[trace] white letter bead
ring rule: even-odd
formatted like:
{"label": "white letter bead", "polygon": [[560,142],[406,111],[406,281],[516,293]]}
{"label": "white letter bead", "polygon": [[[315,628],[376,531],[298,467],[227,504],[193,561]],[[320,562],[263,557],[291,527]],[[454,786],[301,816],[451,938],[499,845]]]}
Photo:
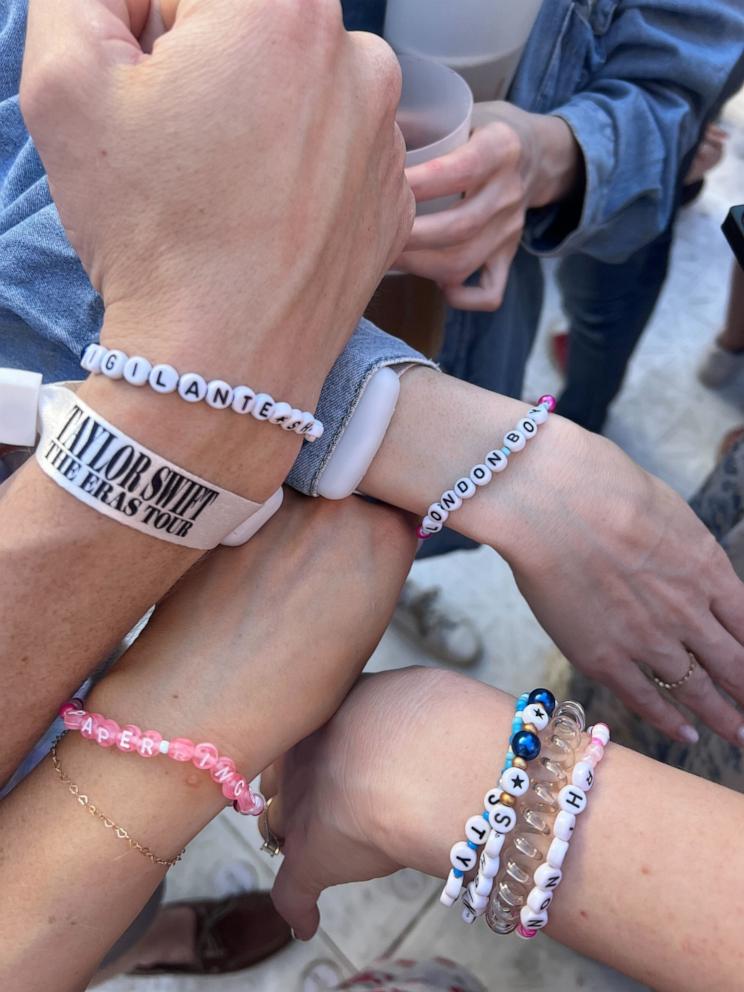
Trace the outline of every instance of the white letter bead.
{"label": "white letter bead", "polygon": [[463,885],[463,879],[456,877],[453,870],[451,870],[446,881],[443,892],[449,897],[455,900],[460,897]]}
{"label": "white letter bead", "polygon": [[485,463],[489,466],[493,473],[498,473],[505,470],[508,465],[508,458],[501,450],[495,449],[486,454]]}
{"label": "white letter bead", "polygon": [[314,415],[309,412],[303,412],[301,425],[296,430],[297,435],[305,435],[310,431],[315,421]]}
{"label": "white letter bead", "polygon": [[476,875],[472,883],[476,894],[480,897],[488,897],[492,891],[493,885],[493,877],[485,876],[479,871]]}
{"label": "white letter bead", "polygon": [[610,731],[606,724],[600,723],[594,726],[591,730],[591,737],[599,739],[605,747],[609,744],[610,738]]}
{"label": "white letter bead", "polygon": [[476,491],[476,486],[469,477],[464,477],[455,482],[454,489],[462,499],[467,499],[472,497]]}
{"label": "white letter bead", "polygon": [[96,373],[100,372],[101,363],[106,353],[107,349],[98,343],[91,343],[84,351],[81,361],[81,366],[86,370],[92,373]]}
{"label": "white letter bead", "polygon": [[528,791],[530,783],[529,777],[526,772],[518,768],[510,768],[503,772],[500,782],[503,791],[510,795],[517,797],[523,796]]}
{"label": "white letter bead", "polygon": [[253,405],[250,412],[255,419],[260,420],[267,420],[270,416],[274,406],[274,401],[271,395],[260,393],[255,396]]}
{"label": "white letter bead", "polygon": [[537,424],[539,425],[543,424],[547,420],[549,415],[547,410],[542,407],[534,407],[528,410],[527,416]]}
{"label": "white letter bead", "polygon": [[523,433],[528,441],[537,434],[537,425],[531,417],[526,417],[518,422],[517,429]]}
{"label": "white letter bead", "polygon": [[112,349],[106,354],[101,363],[101,372],[108,377],[112,379],[122,379],[124,368],[127,358],[124,352],[117,349]]}
{"label": "white letter bead", "polygon": [[594,778],[594,771],[591,763],[587,761],[580,761],[575,766],[572,773],[571,781],[573,785],[577,786],[585,792],[590,790],[593,784]]}
{"label": "white letter bead", "polygon": [[166,364],[156,364],[151,370],[149,377],[149,384],[152,389],[157,392],[163,394],[174,392],[178,385],[179,379],[179,375],[177,371],[173,366]]}
{"label": "white letter bead", "polygon": [[234,388],[233,392],[232,409],[237,413],[243,415],[250,413],[252,408],[255,397],[255,392],[247,386],[241,385]]}
{"label": "white letter bead", "polygon": [[462,506],[462,498],[453,490],[448,490],[443,493],[440,499],[439,504],[449,513],[456,511]]}
{"label": "white letter bead", "polygon": [[520,920],[525,929],[536,930],[544,928],[548,922],[548,915],[545,911],[538,913],[534,912],[529,906],[523,906],[520,913]]}
{"label": "white letter bead", "polygon": [[558,814],[554,823],[553,830],[553,835],[565,841],[570,841],[576,824],[576,816],[563,810],[561,810]]}
{"label": "white letter bead", "polygon": [[312,443],[320,439],[324,433],[324,426],[321,422],[316,420],[311,428],[305,436],[307,441]]}
{"label": "white letter bead", "polygon": [[442,529],[442,524],[433,519],[429,514],[422,519],[421,527],[427,534],[434,534],[440,532]]}
{"label": "white letter bead", "polygon": [[440,903],[447,908],[451,908],[457,900],[446,893],[446,891],[442,891],[440,895]]}
{"label": "white letter bead", "polygon": [[489,811],[489,821],[493,829],[497,832],[504,834],[511,832],[513,830],[517,820],[517,814],[513,808],[499,803]]}
{"label": "white letter bead", "polygon": [[490,829],[486,820],[479,814],[469,818],[465,826],[465,834],[467,839],[480,846],[486,842]]}
{"label": "white letter bead", "polygon": [[233,389],[229,384],[221,380],[216,379],[209,382],[207,389],[206,399],[206,403],[214,409],[222,410],[230,407],[233,399]]}
{"label": "white letter bead", "polygon": [[488,905],[488,895],[478,895],[474,881],[467,886],[467,900],[476,915],[480,915],[484,912]]}
{"label": "white letter bead", "polygon": [[450,853],[450,858],[452,866],[462,871],[466,872],[474,868],[477,862],[477,852],[470,848],[466,842],[461,841],[454,845]]}
{"label": "white letter bead", "polygon": [[427,513],[430,518],[441,524],[445,523],[449,516],[449,512],[438,503],[434,503],[428,509]]}
{"label": "white letter bead", "polygon": [[[479,875],[484,878],[494,879],[498,873],[500,866],[500,859],[498,856],[494,857],[489,856],[484,849],[481,855],[479,865]],[[504,835],[497,834],[496,836],[503,838]]]}
{"label": "white letter bead", "polygon": [[179,378],[178,389],[179,396],[187,402],[194,403],[199,402],[205,399],[207,395],[207,383],[203,376],[196,373],[186,373]]}
{"label": "white letter bead", "polygon": [[492,829],[490,833],[483,852],[488,857],[494,859],[498,859],[505,842],[505,835]]}
{"label": "white letter bead", "polygon": [[484,808],[487,812],[499,803],[502,790],[498,785],[487,793],[484,798]]}
{"label": "white letter bead", "polygon": [[553,899],[553,893],[538,887],[534,887],[530,892],[527,898],[526,904],[534,913],[541,913],[547,911]]}
{"label": "white letter bead", "polygon": [[516,429],[506,433],[504,440],[504,446],[513,452],[517,452],[523,450],[526,444],[526,439],[524,434],[520,431]]}
{"label": "white letter bead", "polygon": [[293,409],[290,404],[283,402],[276,403],[273,411],[269,418],[270,423],[277,424],[283,424],[290,421],[292,418]]}
{"label": "white letter bead", "polygon": [[123,377],[129,384],[140,387],[145,385],[148,381],[152,366],[148,360],[141,356],[134,356],[127,359],[123,371]]}
{"label": "white letter bead", "polygon": [[548,863],[542,863],[536,870],[534,874],[534,882],[537,887],[547,890],[554,890],[560,883],[562,879],[562,871],[558,868],[551,867]]}
{"label": "white letter bead", "polygon": [[476,918],[475,914],[471,910],[466,907],[463,910],[461,915],[463,920],[466,924],[471,925],[475,922]]}
{"label": "white letter bead", "polygon": [[493,474],[490,468],[484,464],[478,464],[470,471],[470,478],[476,486],[483,486],[488,484],[492,479]]}
{"label": "white letter bead", "polygon": [[282,425],[282,429],[289,431],[296,431],[303,424],[303,411],[294,408],[290,420]]}
{"label": "white letter bead", "polygon": [[578,815],[586,808],[587,802],[587,798],[583,789],[575,785],[567,785],[562,788],[558,795],[558,803],[561,809],[574,815]]}
{"label": "white letter bead", "polygon": [[538,731],[544,730],[550,721],[550,717],[545,708],[540,703],[534,703],[526,706],[522,713],[524,723],[532,723]]}
{"label": "white letter bead", "polygon": [[569,847],[568,842],[564,841],[559,838],[555,837],[552,841],[548,849],[547,856],[547,863],[553,868],[559,869],[561,868]]}

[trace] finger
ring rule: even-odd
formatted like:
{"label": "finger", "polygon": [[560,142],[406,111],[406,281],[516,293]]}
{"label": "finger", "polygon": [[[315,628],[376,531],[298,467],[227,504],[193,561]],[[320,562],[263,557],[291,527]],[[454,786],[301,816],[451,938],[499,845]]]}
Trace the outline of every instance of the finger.
{"label": "finger", "polygon": [[144,29],[150,6],[150,0],[94,0],[83,4],[76,0],[31,0],[29,11],[24,62],[37,62],[43,57],[53,58],[56,54],[68,61],[73,54],[76,59],[84,59],[88,56],[98,57],[104,50],[116,56],[115,60],[130,59],[133,54],[142,54],[137,38]]}
{"label": "finger", "polygon": [[720,623],[739,644],[744,645],[744,585],[739,579],[729,561],[721,553],[721,563],[718,570],[718,590],[712,598],[711,610]]}
{"label": "finger", "polygon": [[281,778],[281,763],[284,758],[280,758],[262,772],[260,780],[260,788],[262,793],[266,799],[276,797],[279,790],[279,785]]}
{"label": "finger", "polygon": [[[700,662],[696,662],[689,679],[682,685],[670,691],[676,702],[683,705],[694,713],[720,737],[738,746],[744,744],[744,730],[742,726],[742,718],[737,709],[720,694],[710,675]],[[689,655],[684,668],[678,667],[676,679],[683,677],[689,666]],[[666,675],[661,678],[671,681]]]}
{"label": "finger", "polygon": [[320,923],[320,915],[317,904],[322,890],[316,885],[312,884],[306,874],[301,869],[298,873],[294,868],[294,861],[290,858],[285,858],[276,877],[272,892],[272,899],[278,912],[292,929],[296,938],[303,941],[310,940],[316,933]]}
{"label": "finger", "polygon": [[460,194],[482,184],[499,166],[500,160],[498,151],[482,131],[476,131],[465,145],[446,155],[410,168],[405,172],[418,203],[441,197]]}
{"label": "finger", "polygon": [[476,237],[496,214],[503,208],[502,191],[497,183],[488,183],[480,190],[451,208],[432,214],[417,217],[405,250],[409,251],[446,248],[455,245],[459,245]]}
{"label": "finger", "polygon": [[515,251],[509,251],[491,258],[481,270],[480,282],[478,286],[465,285],[445,288],[444,294],[447,302],[452,308],[470,311],[493,312],[502,305],[509,274]]}
{"label": "finger", "polygon": [[627,662],[618,668],[620,673],[601,679],[629,709],[674,740],[689,744],[698,742],[699,735],[686,719],[667,698],[663,697],[653,682],[640,671],[636,664]]}

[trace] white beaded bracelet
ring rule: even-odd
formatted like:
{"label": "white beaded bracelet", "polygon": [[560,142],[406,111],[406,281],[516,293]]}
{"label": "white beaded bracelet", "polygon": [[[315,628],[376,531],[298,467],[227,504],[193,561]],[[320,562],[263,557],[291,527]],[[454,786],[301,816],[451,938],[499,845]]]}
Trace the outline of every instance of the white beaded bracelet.
{"label": "white beaded bracelet", "polygon": [[548,923],[548,910],[552,902],[555,890],[563,878],[562,867],[572,838],[577,816],[585,810],[588,800],[588,794],[594,782],[596,765],[601,761],[610,738],[610,731],[606,724],[600,723],[590,729],[591,742],[580,760],[573,768],[570,784],[565,785],[558,794],[558,804],[560,809],[553,826],[553,838],[547,852],[546,859],[536,870],[533,877],[534,884],[520,913],[520,923],[515,932],[524,939],[533,939]]}
{"label": "white beaded bracelet", "polygon": [[156,392],[163,394],[177,392],[180,398],[189,403],[206,402],[211,408],[221,410],[230,408],[240,415],[251,414],[256,420],[269,422],[297,434],[311,443],[323,437],[324,425],[311,413],[293,408],[289,403],[276,401],[266,393],[255,393],[249,386],[239,385],[234,387],[219,379],[208,381],[197,373],[189,372],[181,374],[170,364],[154,364],[140,356],[129,357],[120,349],[110,349],[93,342],[85,348],[81,358],[81,367],[92,374],[102,374],[111,379],[122,379],[134,386],[148,385]]}
{"label": "white beaded bracelet", "polygon": [[486,454],[482,463],[475,464],[467,476],[462,477],[455,482],[452,488],[443,492],[438,502],[432,504],[417,528],[417,535],[422,541],[441,531],[451,513],[459,509],[464,501],[474,496],[478,489],[490,483],[494,475],[507,469],[510,454],[523,450],[528,440],[536,436],[539,425],[544,424],[550,413],[555,410],[557,400],[551,395],[543,395],[536,405],[528,410],[526,416],[519,421],[515,428],[506,434],[501,448],[493,449]]}

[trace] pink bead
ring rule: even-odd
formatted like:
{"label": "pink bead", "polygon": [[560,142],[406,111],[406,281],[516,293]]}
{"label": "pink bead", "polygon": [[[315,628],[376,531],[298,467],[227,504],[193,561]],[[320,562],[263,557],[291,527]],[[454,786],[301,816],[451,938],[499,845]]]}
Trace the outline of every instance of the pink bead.
{"label": "pink bead", "polygon": [[225,798],[232,801],[240,798],[246,791],[248,785],[245,779],[238,774],[234,774],[222,784],[222,791]]}
{"label": "pink bead", "polygon": [[80,725],[80,732],[82,737],[88,740],[94,739],[97,726],[99,722],[105,719],[101,714],[91,713],[86,713]]}
{"label": "pink bead", "polygon": [[419,539],[425,540],[431,537],[432,535],[423,530],[423,528],[419,525],[416,530],[416,534]]}
{"label": "pink bead", "polygon": [[243,815],[249,815],[258,816],[264,811],[266,804],[263,796],[259,793],[254,793],[248,788],[239,798],[233,801],[233,808]]}
{"label": "pink bead", "polygon": [[518,936],[524,939],[531,939],[538,935],[539,931],[535,930],[527,929],[520,923],[516,928],[516,932]]}
{"label": "pink bead", "polygon": [[546,404],[548,411],[551,413],[555,411],[557,403],[555,397],[549,394],[544,394],[538,401],[538,405]]}
{"label": "pink bead", "polygon": [[119,750],[123,752],[131,752],[136,751],[139,745],[142,734],[141,730],[138,726],[129,724],[121,728],[117,736],[116,745]]}
{"label": "pink bead", "polygon": [[217,747],[213,743],[204,742],[196,745],[192,759],[192,763],[198,768],[202,770],[211,770],[214,766],[219,758],[219,752]]}
{"label": "pink bead", "polygon": [[191,761],[194,755],[195,746],[193,741],[185,738],[176,738],[171,740],[168,753],[168,757],[180,762],[187,762]]}
{"label": "pink bead", "polygon": [[142,757],[149,758],[157,756],[160,752],[159,751],[160,744],[163,738],[161,734],[153,729],[143,732],[136,748],[138,754]]}
{"label": "pink bead", "polygon": [[101,746],[107,748],[112,747],[116,744],[120,729],[118,723],[110,719],[102,718],[98,721],[95,733],[95,741]]}
{"label": "pink bead", "polygon": [[62,715],[65,728],[69,730],[80,730],[83,721],[87,714],[84,709],[72,708],[73,709],[68,709],[62,714],[60,710],[60,715]]}
{"label": "pink bead", "polygon": [[221,785],[227,781],[236,771],[236,767],[234,761],[228,757],[220,757],[211,770],[210,774],[213,780]]}
{"label": "pink bead", "polygon": [[584,756],[585,760],[589,760],[596,765],[601,761],[604,755],[604,749],[600,743],[596,743],[593,741],[587,749]]}
{"label": "pink bead", "polygon": [[59,707],[58,712],[58,717],[64,718],[67,711],[73,710],[77,710],[78,706],[71,700],[68,700]]}

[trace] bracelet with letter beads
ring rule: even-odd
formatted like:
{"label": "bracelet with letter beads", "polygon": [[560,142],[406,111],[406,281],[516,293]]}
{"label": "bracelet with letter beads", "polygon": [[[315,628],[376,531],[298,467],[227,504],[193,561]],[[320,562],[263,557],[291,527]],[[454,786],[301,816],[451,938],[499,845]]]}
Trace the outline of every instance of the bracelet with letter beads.
{"label": "bracelet with letter beads", "polygon": [[323,436],[324,426],[312,413],[299,411],[286,402],[276,402],[269,394],[256,392],[244,385],[233,386],[222,380],[216,379],[209,381],[197,373],[191,372],[181,374],[170,364],[153,364],[142,356],[129,356],[119,349],[109,349],[98,343],[91,343],[83,351],[80,365],[91,374],[101,374],[113,380],[123,379],[129,384],[140,387],[148,384],[155,392],[163,394],[176,392],[181,399],[191,404],[202,402],[217,410],[229,409],[241,415],[251,414],[255,419],[266,421],[298,434],[311,443]]}
{"label": "bracelet with letter beads", "polygon": [[534,768],[530,790],[520,801],[522,826],[510,836],[502,857],[502,868],[495,882],[486,918],[487,925],[496,933],[507,934],[516,929],[520,922],[520,913],[527,900],[533,881],[534,871],[544,862],[547,847],[552,839],[553,819],[559,812],[558,793],[569,781],[569,774],[575,759],[574,746],[580,746],[583,727],[583,712],[572,703],[562,703],[554,711],[540,758]]}
{"label": "bracelet with letter beads", "polygon": [[444,492],[438,502],[433,503],[417,527],[417,537],[424,540],[441,531],[451,513],[460,508],[464,500],[472,498],[480,487],[486,486],[491,482],[494,475],[506,469],[511,454],[523,450],[529,440],[536,436],[539,425],[545,423],[549,414],[555,410],[556,402],[554,396],[545,394],[539,400],[504,438],[501,447],[488,452],[481,463],[476,464],[467,475],[457,480],[451,489]]}
{"label": "bracelet with letter beads", "polygon": [[527,792],[530,782],[526,763],[535,759],[540,753],[540,740],[538,733],[547,727],[556,702],[549,690],[540,688],[524,694],[517,699],[506,758],[498,786],[488,792],[485,796],[483,817],[488,819],[491,830],[479,863],[479,869],[463,897],[463,922],[471,923],[486,911],[490,894],[500,866],[499,856],[492,853],[498,845],[498,853],[503,846],[505,835],[513,830],[517,822],[516,801]]}

